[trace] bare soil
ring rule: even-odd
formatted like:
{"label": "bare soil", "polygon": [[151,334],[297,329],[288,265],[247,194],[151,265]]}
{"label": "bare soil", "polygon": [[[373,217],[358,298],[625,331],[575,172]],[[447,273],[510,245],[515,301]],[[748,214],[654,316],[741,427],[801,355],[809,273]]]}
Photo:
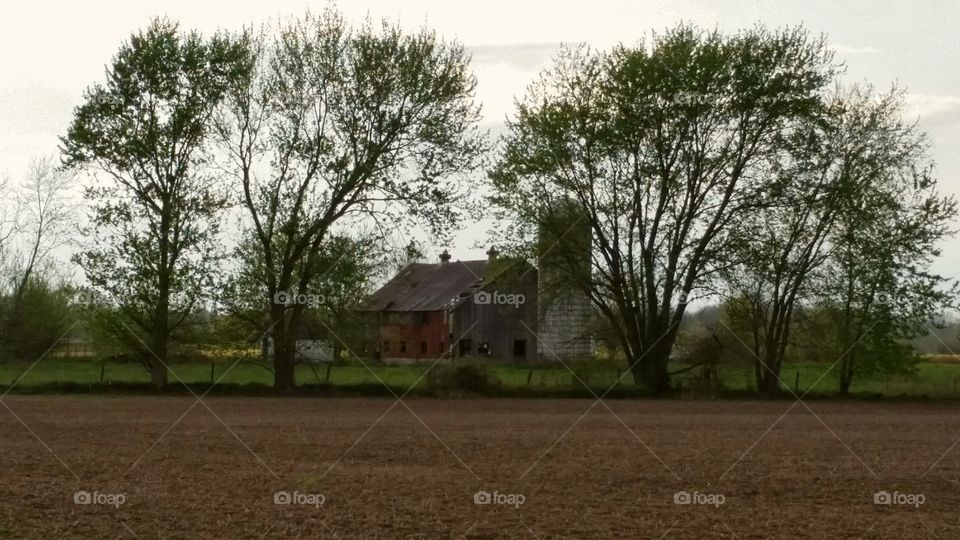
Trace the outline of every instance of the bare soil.
{"label": "bare soil", "polygon": [[[960,404],[906,403],[751,401],[440,400],[207,398],[68,396],[9,396],[0,400],[0,538],[942,538],[960,538]],[[888,491],[896,504],[874,504],[875,492]],[[490,493],[491,504],[474,503],[480,491]],[[75,504],[88,493],[92,504]]]}

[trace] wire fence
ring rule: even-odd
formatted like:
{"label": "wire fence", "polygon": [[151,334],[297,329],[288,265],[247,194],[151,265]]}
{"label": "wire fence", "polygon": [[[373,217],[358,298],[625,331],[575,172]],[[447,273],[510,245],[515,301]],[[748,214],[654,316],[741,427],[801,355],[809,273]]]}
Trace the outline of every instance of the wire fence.
{"label": "wire fence", "polygon": [[[581,389],[587,387],[598,392],[614,388],[635,386],[632,374],[623,366],[585,362],[570,363],[522,364],[469,362],[460,364],[479,371],[495,386],[510,389]],[[83,385],[141,384],[150,382],[150,374],[140,362],[123,362],[59,357],[34,363],[16,362],[0,363],[0,385],[25,389],[46,385],[68,383]],[[297,367],[297,384],[342,386],[385,385],[403,389],[428,386],[436,379],[427,371],[449,369],[449,364],[422,363],[409,365],[397,365],[356,360],[348,362],[328,363],[300,363]],[[942,363],[921,363],[910,373],[897,376],[855,379],[851,389],[854,394],[891,396],[923,396],[935,398],[960,398],[960,364]],[[170,383],[270,386],[274,380],[270,364],[246,359],[225,359],[220,361],[170,363]],[[716,373],[716,378],[706,379],[700,369],[692,369],[674,377],[672,382],[679,391],[689,393],[753,392],[756,388],[752,366],[721,366]],[[801,395],[809,393],[821,395],[839,394],[838,373],[828,365],[811,364],[784,367],[780,375],[783,387]]]}

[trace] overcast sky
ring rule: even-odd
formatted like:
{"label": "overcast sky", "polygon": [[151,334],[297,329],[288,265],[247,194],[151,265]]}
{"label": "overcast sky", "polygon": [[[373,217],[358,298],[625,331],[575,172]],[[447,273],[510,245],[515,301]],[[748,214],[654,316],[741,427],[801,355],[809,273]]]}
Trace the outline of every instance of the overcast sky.
{"label": "overcast sky", "polygon": [[[682,21],[732,31],[760,22],[768,26],[803,24],[814,33],[825,33],[847,67],[846,81],[868,81],[882,88],[894,82],[909,90],[909,114],[931,135],[940,183],[945,191],[960,195],[960,158],[955,151],[960,137],[960,3],[954,1],[882,2],[817,0],[809,1],[628,1],[594,0],[585,2],[502,0],[466,3],[447,0],[361,0],[340,3],[339,8],[349,19],[360,20],[366,16],[393,19],[410,28],[428,25],[444,37],[455,38],[471,48],[486,125],[495,129],[511,111],[513,100],[548,62],[561,43],[586,43],[605,48],[620,42],[629,43]],[[145,3],[126,1],[53,2],[36,0],[5,4],[0,22],[0,172],[20,179],[31,156],[53,153],[86,86],[103,78],[104,66],[131,32],[146,25],[152,16],[165,15],[182,23],[183,27],[210,32],[222,27],[235,28],[272,17],[296,15],[309,8],[320,11],[327,2],[184,0]],[[484,224],[473,224],[451,248],[456,258],[482,258],[482,250],[467,249],[486,230]],[[950,241],[937,269],[960,279],[960,242]]]}

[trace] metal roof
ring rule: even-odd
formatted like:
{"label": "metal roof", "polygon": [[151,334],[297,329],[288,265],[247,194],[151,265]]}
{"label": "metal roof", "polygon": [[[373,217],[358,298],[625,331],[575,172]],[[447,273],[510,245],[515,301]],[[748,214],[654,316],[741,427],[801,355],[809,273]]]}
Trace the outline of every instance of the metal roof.
{"label": "metal roof", "polygon": [[449,308],[461,302],[484,284],[488,260],[473,260],[431,264],[427,263],[414,263],[407,266],[395,277],[368,298],[358,309],[364,311],[436,311]]}

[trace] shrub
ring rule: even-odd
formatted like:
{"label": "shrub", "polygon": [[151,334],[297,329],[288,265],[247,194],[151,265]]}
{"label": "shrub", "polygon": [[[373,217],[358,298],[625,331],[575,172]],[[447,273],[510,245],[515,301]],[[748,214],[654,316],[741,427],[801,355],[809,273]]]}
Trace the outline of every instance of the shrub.
{"label": "shrub", "polygon": [[430,371],[428,380],[431,388],[447,390],[456,390],[470,392],[482,393],[499,386],[501,382],[485,368],[479,365],[437,365]]}

